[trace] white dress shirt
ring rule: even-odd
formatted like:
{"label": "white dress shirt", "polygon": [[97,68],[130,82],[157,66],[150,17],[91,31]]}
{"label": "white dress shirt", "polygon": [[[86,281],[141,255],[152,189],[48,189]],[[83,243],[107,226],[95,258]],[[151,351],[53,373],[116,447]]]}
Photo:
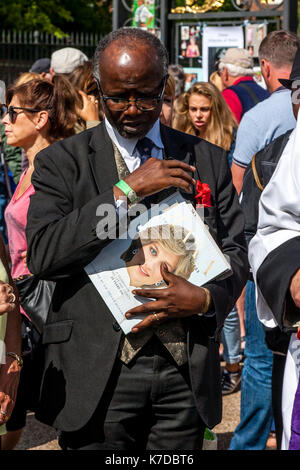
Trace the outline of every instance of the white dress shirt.
{"label": "white dress shirt", "polygon": [[[109,136],[114,144],[116,145],[128,168],[131,173],[140,167],[141,160],[136,149],[136,145],[139,139],[137,138],[128,139],[123,137],[119,133],[109,122],[105,117],[105,125]],[[164,147],[161,139],[160,130],[160,122],[158,118],[153,126],[146,135],[155,145],[152,150],[151,154],[153,158],[163,159],[163,149]],[[115,200],[116,210],[119,216],[124,216],[128,209],[126,197],[124,195],[124,199],[122,198]]]}
{"label": "white dress shirt", "polygon": [[[105,122],[106,128],[110,138],[117,147],[121,154],[124,159],[129,171],[132,172],[136,170],[140,165],[140,158],[136,149],[136,145],[139,139],[137,138],[128,139],[121,136],[117,130],[113,127],[105,117]],[[152,157],[163,159],[163,150],[164,146],[161,139],[160,130],[160,122],[158,118],[153,126],[146,135],[155,145],[152,150]]]}

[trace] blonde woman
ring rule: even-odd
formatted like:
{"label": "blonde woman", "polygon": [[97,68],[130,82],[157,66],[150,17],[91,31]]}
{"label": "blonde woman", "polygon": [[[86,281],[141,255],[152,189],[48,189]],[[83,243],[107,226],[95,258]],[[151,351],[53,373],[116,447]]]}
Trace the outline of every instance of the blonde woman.
{"label": "blonde woman", "polygon": [[221,147],[228,151],[232,150],[232,144],[234,141],[237,123],[220,92],[216,86],[207,82],[197,82],[176,101],[173,127],[183,132],[197,136]]}

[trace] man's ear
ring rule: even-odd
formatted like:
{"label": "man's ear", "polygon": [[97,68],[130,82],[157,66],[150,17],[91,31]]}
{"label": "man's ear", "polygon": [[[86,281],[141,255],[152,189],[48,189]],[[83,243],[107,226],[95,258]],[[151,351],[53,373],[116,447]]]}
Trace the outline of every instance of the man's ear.
{"label": "man's ear", "polygon": [[228,70],[226,66],[224,66],[223,71],[223,75],[224,83],[227,84],[229,79],[229,74]]}
{"label": "man's ear", "polygon": [[271,68],[270,63],[269,61],[265,59],[261,59],[260,64],[261,68],[265,69],[264,70],[264,74],[267,79],[270,77],[271,73]]}

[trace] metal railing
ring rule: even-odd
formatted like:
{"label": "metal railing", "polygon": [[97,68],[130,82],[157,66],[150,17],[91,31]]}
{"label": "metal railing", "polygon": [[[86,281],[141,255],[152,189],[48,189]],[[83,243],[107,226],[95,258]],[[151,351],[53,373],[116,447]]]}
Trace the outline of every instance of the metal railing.
{"label": "metal railing", "polygon": [[59,38],[53,35],[47,33],[36,31],[8,31],[2,30],[0,33],[0,79],[4,81],[7,85],[11,83],[22,73],[28,71],[32,65],[37,59],[45,57],[51,57],[52,52],[63,47],[72,47],[77,48],[84,52],[90,58],[92,58],[97,44],[101,38],[101,34],[80,32],[69,33],[66,37]]}

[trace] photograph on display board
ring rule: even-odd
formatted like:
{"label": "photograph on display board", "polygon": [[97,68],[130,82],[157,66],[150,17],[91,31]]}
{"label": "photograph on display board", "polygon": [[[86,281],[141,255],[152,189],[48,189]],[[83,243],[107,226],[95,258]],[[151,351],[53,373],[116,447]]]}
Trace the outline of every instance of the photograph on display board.
{"label": "photograph on display board", "polygon": [[220,26],[208,26],[203,28],[202,37],[202,57],[203,79],[204,81],[208,81],[212,73],[217,70],[218,63],[225,53],[230,48],[244,48],[244,30],[243,26],[228,26],[224,27]]}
{"label": "photograph on display board", "polygon": [[184,67],[185,78],[186,76],[185,87],[185,91],[186,91],[193,85],[197,82],[199,82],[203,80],[202,72],[202,68],[194,68],[186,67],[185,69]]}
{"label": "photograph on display board", "polygon": [[209,78],[210,76],[214,71],[218,70],[218,64],[223,56],[225,55],[227,49],[231,48],[229,47],[208,47],[208,74]]}
{"label": "photograph on display board", "polygon": [[155,26],[155,0],[133,0],[133,17],[132,26],[147,29],[153,29]]}
{"label": "photograph on display board", "polygon": [[201,57],[200,36],[200,26],[189,26],[185,25],[180,27],[180,58],[186,58],[190,59],[197,58]]}
{"label": "photograph on display board", "polygon": [[245,30],[245,48],[250,51],[250,52],[254,58],[258,58],[258,51],[261,41],[266,37],[267,33],[267,25],[263,23],[261,24],[250,24],[246,25]]}

